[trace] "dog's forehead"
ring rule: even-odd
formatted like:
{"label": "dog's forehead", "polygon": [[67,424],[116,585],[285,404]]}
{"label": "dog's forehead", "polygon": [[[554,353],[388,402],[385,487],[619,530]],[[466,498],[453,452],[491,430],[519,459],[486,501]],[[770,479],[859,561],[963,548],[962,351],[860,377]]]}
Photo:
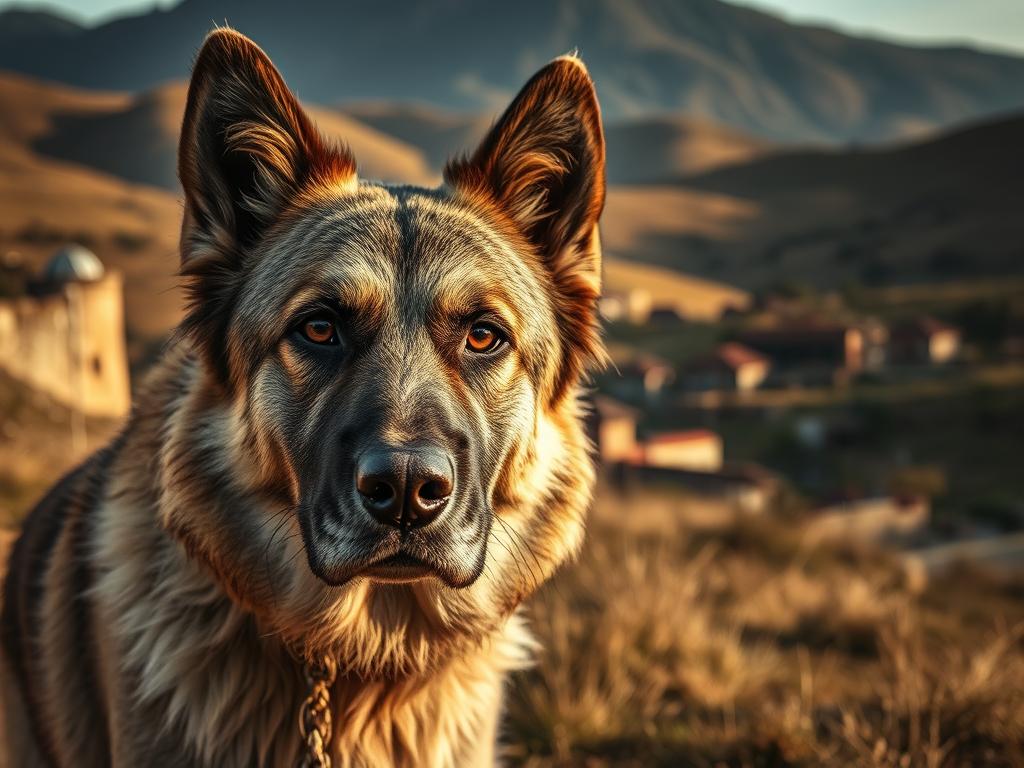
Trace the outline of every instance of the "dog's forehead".
{"label": "dog's forehead", "polygon": [[501,230],[481,214],[444,191],[363,183],[356,189],[327,194],[303,204],[268,242],[254,265],[245,292],[249,303],[288,305],[299,302],[304,294],[339,291],[341,299],[396,303],[413,296],[433,305],[440,301],[456,306],[470,304],[488,296],[517,306],[517,314],[535,315],[551,310],[543,284],[544,276],[531,262],[532,255],[517,251],[516,244],[503,236]]}

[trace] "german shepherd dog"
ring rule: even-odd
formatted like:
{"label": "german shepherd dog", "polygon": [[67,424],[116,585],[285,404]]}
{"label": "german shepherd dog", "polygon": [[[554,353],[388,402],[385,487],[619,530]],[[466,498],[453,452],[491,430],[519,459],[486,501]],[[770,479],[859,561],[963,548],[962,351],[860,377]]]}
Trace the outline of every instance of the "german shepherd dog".
{"label": "german shepherd dog", "polygon": [[[222,28],[209,35],[195,62],[180,141],[179,172],[185,195],[180,265],[189,300],[183,322],[137,395],[133,412],[120,437],[62,480],[30,515],[10,562],[3,607],[3,679],[10,766],[290,766],[317,762],[311,752],[329,713],[333,727],[324,747],[335,766],[481,766],[495,763],[504,679],[528,661],[532,643],[517,608],[580,544],[594,473],[580,405],[583,376],[604,356],[596,313],[600,279],[598,221],[604,202],[604,145],[598,104],[588,72],[576,57],[557,58],[529,81],[472,154],[449,162],[437,190],[359,181],[351,153],[321,137],[266,55],[245,36]],[[310,691],[321,718],[300,734],[300,715]],[[337,677],[306,675],[331,666]]]}

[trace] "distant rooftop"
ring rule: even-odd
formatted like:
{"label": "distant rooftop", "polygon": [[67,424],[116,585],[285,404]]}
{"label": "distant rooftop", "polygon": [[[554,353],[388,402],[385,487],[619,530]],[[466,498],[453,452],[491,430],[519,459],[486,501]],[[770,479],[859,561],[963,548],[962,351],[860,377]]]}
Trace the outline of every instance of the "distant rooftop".
{"label": "distant rooftop", "polygon": [[735,371],[747,364],[770,364],[769,358],[753,349],[736,342],[728,342],[718,346],[711,353],[690,362],[687,367],[691,371],[714,370],[726,369]]}
{"label": "distant rooftop", "polygon": [[897,336],[913,336],[930,337],[937,334],[950,332],[955,333],[959,333],[957,328],[933,317],[929,316],[921,316],[899,325],[893,330],[893,334]]}
{"label": "distant rooftop", "polygon": [[63,247],[55,253],[46,266],[43,273],[43,278],[49,283],[83,282],[92,282],[102,279],[105,273],[104,265],[93,252],[79,244],[70,244]]}
{"label": "distant rooftop", "polygon": [[648,436],[645,442],[649,444],[677,444],[710,441],[720,441],[719,435],[710,429],[694,429],[677,431],[656,433]]}
{"label": "distant rooftop", "polygon": [[729,342],[719,346],[715,351],[714,357],[730,368],[735,369],[749,363],[768,363],[768,358],[754,350],[741,344],[734,342]]}

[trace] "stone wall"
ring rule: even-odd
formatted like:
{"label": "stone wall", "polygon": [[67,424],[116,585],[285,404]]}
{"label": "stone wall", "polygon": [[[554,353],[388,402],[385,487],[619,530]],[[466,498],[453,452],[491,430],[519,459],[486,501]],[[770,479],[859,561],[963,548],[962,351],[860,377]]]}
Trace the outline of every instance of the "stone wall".
{"label": "stone wall", "polygon": [[90,415],[120,418],[130,410],[130,390],[124,329],[122,280],[118,273],[111,272],[95,282],[69,282],[42,296],[27,296],[0,302],[0,366],[12,376],[51,396],[63,404]]}

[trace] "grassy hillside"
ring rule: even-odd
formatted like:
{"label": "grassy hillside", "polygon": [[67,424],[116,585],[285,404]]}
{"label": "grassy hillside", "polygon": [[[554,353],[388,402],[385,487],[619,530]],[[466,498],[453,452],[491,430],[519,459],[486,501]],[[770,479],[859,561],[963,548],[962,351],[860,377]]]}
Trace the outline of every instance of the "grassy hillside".
{"label": "grassy hillside", "polygon": [[609,182],[617,184],[656,183],[725,166],[744,163],[771,152],[775,147],[772,143],[712,122],[673,115],[665,115],[656,117],[609,123],[606,127],[606,134]]}
{"label": "grassy hillside", "polygon": [[1017,115],[966,128],[921,143],[875,148],[823,151],[782,152],[679,179],[670,184],[622,187],[611,190],[606,243],[621,255],[751,287],[795,279],[822,287],[838,287],[853,280],[873,285],[983,278],[1024,272],[1024,221],[1017,213],[1024,204],[1024,142],[1024,117]]}
{"label": "grassy hillside", "polygon": [[[43,155],[81,164],[126,180],[173,190],[178,188],[176,169],[177,142],[187,94],[187,84],[177,81],[132,98],[122,97],[120,101],[107,100],[100,104],[88,103],[88,92],[77,92],[85,107],[46,108],[51,120],[50,129],[32,144],[33,149]],[[356,155],[361,173],[369,178],[420,184],[432,183],[436,177],[418,150],[340,113],[311,105],[310,114],[324,133],[348,144]],[[50,86],[36,85],[44,91]],[[44,95],[44,105],[51,100]]]}
{"label": "grassy hillside", "polygon": [[692,320],[717,320],[727,308],[744,309],[749,305],[751,298],[747,292],[722,284],[700,279],[657,267],[609,258],[604,265],[604,290],[612,293],[640,289],[648,292],[655,304],[674,307],[680,316]]}
{"label": "grassy hillside", "polygon": [[744,520],[723,515],[713,526],[692,524],[695,503],[646,495],[623,498],[607,492],[600,494],[581,561],[558,576],[533,603],[528,615],[543,647],[537,668],[516,678],[509,704],[508,751],[514,763],[529,766],[796,766],[853,765],[885,768],[1019,765],[1024,758],[1024,627],[1024,583],[965,568],[929,583],[918,570],[871,549],[810,545],[799,518]]}
{"label": "grassy hillside", "polygon": [[98,252],[108,265],[124,272],[130,348],[138,357],[176,323],[180,312],[180,297],[176,294],[177,242],[181,211],[179,202],[173,194],[147,185],[134,184],[71,162],[49,158],[35,151],[32,146],[54,131],[58,115],[67,112],[93,116],[124,108],[130,100],[122,95],[84,93],[4,75],[0,79],[0,237],[0,253],[20,253],[30,264],[41,265],[56,248],[68,241],[78,241]]}
{"label": "grassy hillside", "polygon": [[115,433],[120,424],[107,419],[89,419],[84,421],[86,440],[83,453],[75,453],[72,435],[72,411],[22,384],[0,370],[0,540],[4,529],[13,528],[53,483],[91,452],[105,444]]}

